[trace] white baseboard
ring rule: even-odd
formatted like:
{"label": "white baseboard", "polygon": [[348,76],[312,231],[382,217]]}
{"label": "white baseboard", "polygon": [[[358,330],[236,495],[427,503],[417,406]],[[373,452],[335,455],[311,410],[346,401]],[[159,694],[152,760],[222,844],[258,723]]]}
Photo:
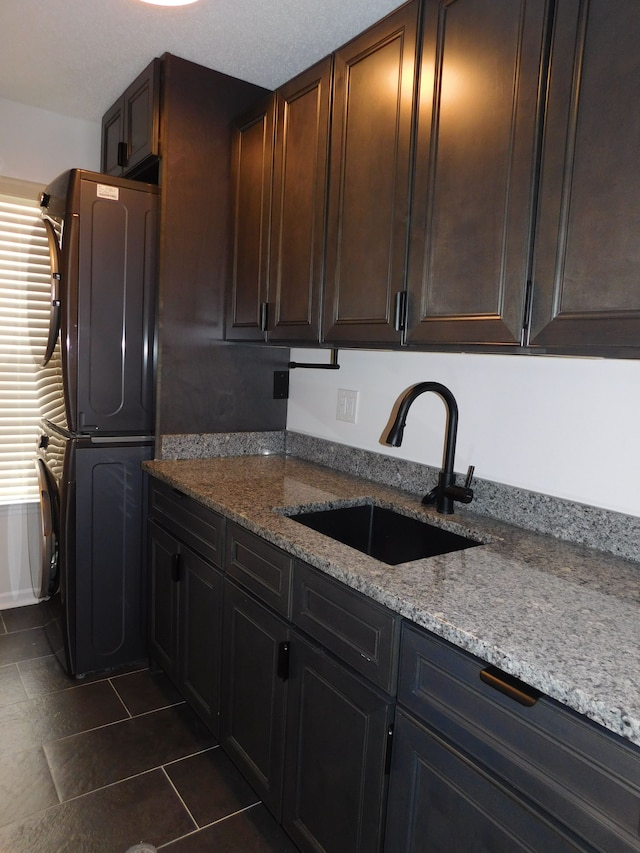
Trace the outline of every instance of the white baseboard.
{"label": "white baseboard", "polygon": [[31,589],[25,590],[0,593],[0,610],[31,605],[38,603],[38,599],[35,598]]}

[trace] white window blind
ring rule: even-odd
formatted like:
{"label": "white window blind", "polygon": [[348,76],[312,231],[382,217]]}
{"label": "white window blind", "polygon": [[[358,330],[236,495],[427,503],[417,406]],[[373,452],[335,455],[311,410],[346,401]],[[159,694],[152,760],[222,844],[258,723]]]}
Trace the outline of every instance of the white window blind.
{"label": "white window blind", "polygon": [[50,267],[46,234],[39,215],[37,187],[30,183],[0,179],[0,504],[14,504],[39,500],[34,463],[37,427],[40,416],[36,383],[37,365],[46,344],[50,295]]}

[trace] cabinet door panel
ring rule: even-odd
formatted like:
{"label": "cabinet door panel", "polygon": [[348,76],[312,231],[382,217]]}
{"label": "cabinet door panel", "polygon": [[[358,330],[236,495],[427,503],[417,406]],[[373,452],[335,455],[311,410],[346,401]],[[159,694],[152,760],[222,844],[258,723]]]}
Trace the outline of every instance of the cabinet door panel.
{"label": "cabinet door panel", "polygon": [[102,158],[101,171],[106,174],[114,176],[122,176],[123,167],[119,160],[120,143],[124,140],[123,113],[122,99],[120,98],[104,115],[102,121]]}
{"label": "cabinet door panel", "polygon": [[150,656],[155,658],[166,673],[177,683],[178,673],[178,621],[179,587],[174,574],[175,559],[180,554],[180,545],[175,539],[151,521],[148,528],[149,576],[150,591],[149,636]]}
{"label": "cabinet door panel", "polygon": [[385,760],[388,728],[392,714],[391,702],[294,632],[291,646],[290,701],[288,712],[285,793],[283,808],[283,825],[302,850],[323,850],[329,853],[373,853],[380,849],[386,791]]}
{"label": "cabinet door panel", "polygon": [[325,206],[326,200],[329,114],[331,75],[331,58],[327,58],[278,90],[277,96],[269,290],[269,303],[275,315],[269,323],[269,339],[275,341],[317,341],[319,337],[319,311],[324,263]]}
{"label": "cabinet door panel", "polygon": [[124,140],[127,146],[127,163],[124,171],[127,176],[134,175],[137,168],[150,158],[159,155],[159,114],[160,62],[156,58],[130,85],[123,96],[124,122]]}
{"label": "cabinet door panel", "polygon": [[536,237],[531,344],[557,348],[640,347],[640,240],[640,171],[637,166],[640,143],[640,118],[633,107],[640,96],[640,7],[635,0],[622,0],[613,5],[603,0],[580,3],[576,0],[562,0],[557,4],[551,52],[547,118],[543,150],[539,215]]}
{"label": "cabinet door panel", "polygon": [[229,581],[224,582],[224,643],[222,673],[221,739],[222,746],[239,766],[266,806],[280,820],[283,770],[286,682],[278,676],[278,658],[281,644],[289,640],[289,630],[285,623]]}
{"label": "cabinet door panel", "polygon": [[203,559],[186,547],[181,556],[180,596],[181,648],[181,685],[184,695],[215,735],[219,735],[220,657],[221,629],[222,575]]}
{"label": "cabinet door panel", "polygon": [[533,2],[506,0],[427,0],[425,11],[408,281],[409,307],[407,339],[409,343],[520,343],[528,268],[537,130],[539,76],[546,6],[544,0]]}
{"label": "cabinet door panel", "polygon": [[590,850],[515,795],[508,785],[504,785],[470,762],[452,746],[399,709],[396,717],[385,853],[449,853],[463,850],[467,853],[515,853],[519,851],[546,851],[550,853],[573,853]]}
{"label": "cabinet door panel", "polygon": [[411,128],[414,96],[417,3],[410,3],[335,53],[331,139],[324,336],[325,341],[398,342],[399,334],[393,327],[394,295],[404,289],[409,188]]}
{"label": "cabinet door panel", "polygon": [[273,154],[273,136],[275,100],[272,95],[235,123],[232,147],[233,239],[233,261],[230,311],[226,331],[226,338],[241,340],[264,340],[266,330],[261,321],[261,305],[267,301],[268,282],[270,213]]}

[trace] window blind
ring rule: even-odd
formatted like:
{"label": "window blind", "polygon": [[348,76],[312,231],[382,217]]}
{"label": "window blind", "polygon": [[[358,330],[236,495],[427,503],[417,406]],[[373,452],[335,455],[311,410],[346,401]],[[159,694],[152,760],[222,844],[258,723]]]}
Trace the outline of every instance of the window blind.
{"label": "window blind", "polygon": [[34,461],[38,422],[40,417],[37,389],[37,366],[46,345],[50,296],[50,267],[46,234],[39,215],[38,192],[32,183],[0,180],[0,504],[14,504],[39,500]]}

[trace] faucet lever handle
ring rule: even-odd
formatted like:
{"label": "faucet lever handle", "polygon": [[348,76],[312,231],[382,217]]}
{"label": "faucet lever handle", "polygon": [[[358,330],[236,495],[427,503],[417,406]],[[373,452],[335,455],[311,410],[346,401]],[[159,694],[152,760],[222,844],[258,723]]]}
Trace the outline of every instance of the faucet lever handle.
{"label": "faucet lever handle", "polygon": [[474,473],[475,469],[475,465],[469,465],[466,476],[464,484],[464,488],[470,488]]}

